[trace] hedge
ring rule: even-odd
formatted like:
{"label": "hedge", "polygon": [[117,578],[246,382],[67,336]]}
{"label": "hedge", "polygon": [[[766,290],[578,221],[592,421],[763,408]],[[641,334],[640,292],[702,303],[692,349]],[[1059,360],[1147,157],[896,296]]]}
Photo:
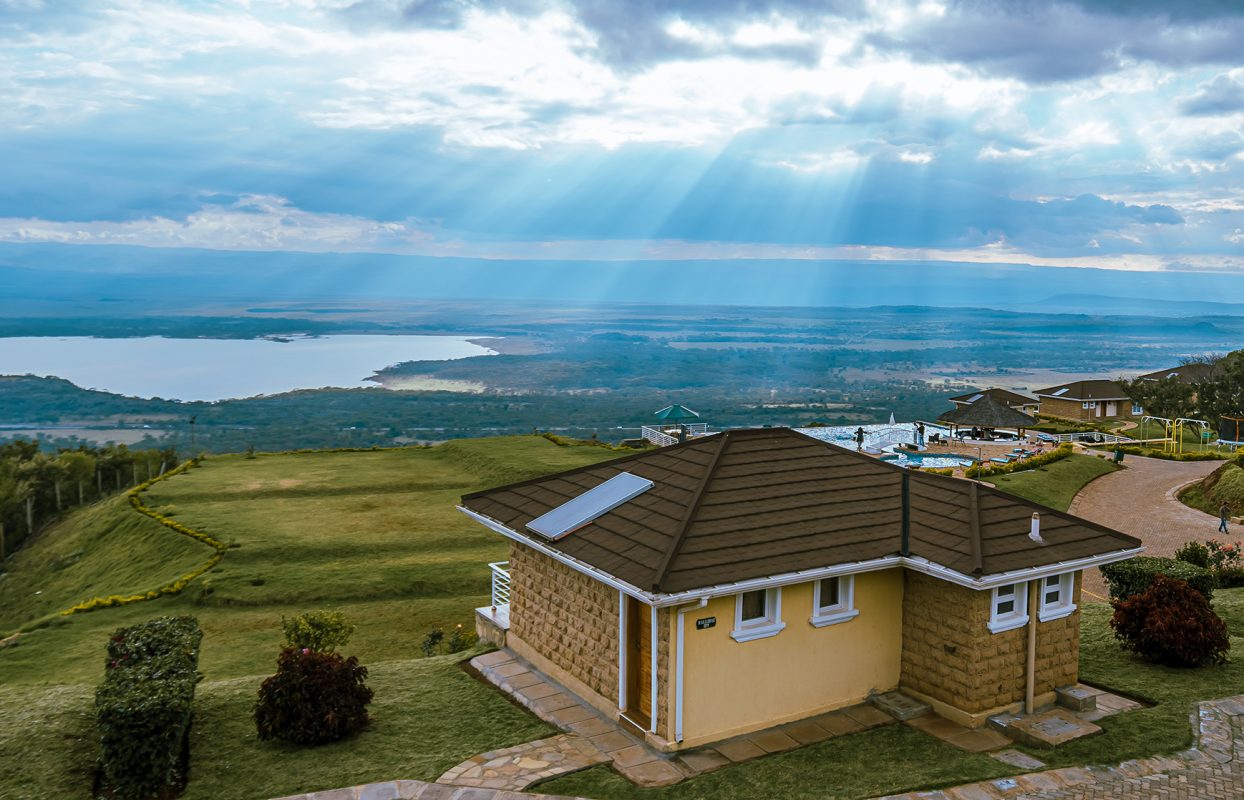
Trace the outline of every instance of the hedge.
{"label": "hedge", "polygon": [[999,464],[991,466],[982,465],[970,467],[964,472],[967,478],[980,478],[1006,474],[1033,469],[1068,457],[1073,454],[1073,446],[1065,442],[1054,450],[1040,455],[1010,462],[1006,464]]}
{"label": "hedge", "polygon": [[171,795],[184,784],[186,773],[187,737],[191,722],[195,686],[200,678],[197,667],[202,631],[194,617],[164,617],[117,630],[108,641],[104,680],[96,692],[97,719],[101,735],[101,774],[105,795],[124,800],[144,800]]}
{"label": "hedge", "polygon": [[216,551],[207,562],[170,582],[149,591],[132,595],[114,595],[90,598],[60,612],[62,616],[91,611],[100,608],[119,606],[155,599],[161,596],[179,593],[195,579],[217,565],[229,546],[209,536],[186,526],[149,508],[143,503],[140,494],[156,483],[186,471],[203,460],[203,456],[197,456],[160,476],[136,486],[127,493],[130,505],[138,512],[183,535],[189,536],[210,546]]}
{"label": "hedge", "polygon": [[1144,448],[1136,446],[1124,446],[1119,448],[1124,453],[1142,457],[1176,461],[1215,461],[1227,459],[1227,455],[1214,452],[1180,453],[1170,453],[1163,451]]}
{"label": "hedge", "polygon": [[1142,556],[1102,566],[1101,571],[1109,586],[1110,597],[1114,600],[1123,600],[1145,591],[1155,576],[1160,574],[1186,581],[1209,601],[1212,597],[1216,582],[1213,574],[1210,570],[1185,562],[1170,558]]}

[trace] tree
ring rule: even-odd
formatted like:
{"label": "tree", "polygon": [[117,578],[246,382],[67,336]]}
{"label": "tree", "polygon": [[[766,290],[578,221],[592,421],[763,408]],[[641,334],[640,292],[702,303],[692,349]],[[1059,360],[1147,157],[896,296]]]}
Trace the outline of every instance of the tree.
{"label": "tree", "polygon": [[1217,362],[1211,379],[1195,384],[1200,416],[1214,423],[1222,416],[1244,416],[1244,350],[1237,350],[1223,357]]}
{"label": "tree", "polygon": [[1196,407],[1197,391],[1196,385],[1182,381],[1173,377],[1164,377],[1157,380],[1136,379],[1131,381],[1123,380],[1118,381],[1127,395],[1132,401],[1145,409],[1146,414],[1172,419],[1188,417],[1194,413]]}
{"label": "tree", "polygon": [[78,494],[78,502],[80,506],[85,503],[85,484],[90,482],[95,473],[96,467],[96,459],[90,453],[80,450],[62,452],[57,458],[65,470],[67,480],[76,483]]}

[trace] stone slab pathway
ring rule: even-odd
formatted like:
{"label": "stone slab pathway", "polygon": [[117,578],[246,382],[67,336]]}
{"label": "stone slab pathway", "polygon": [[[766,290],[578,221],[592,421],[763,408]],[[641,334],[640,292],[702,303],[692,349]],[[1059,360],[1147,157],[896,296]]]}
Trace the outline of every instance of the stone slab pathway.
{"label": "stone slab pathway", "polygon": [[1168,798],[1173,800],[1237,800],[1244,797],[1244,695],[1200,703],[1191,720],[1196,742],[1193,748],[1174,756],[1131,760],[1112,767],[1077,767],[1037,772],[934,791],[922,791],[887,796],[886,800],[1147,800],[1151,798]]}
{"label": "stone slab pathway", "polygon": [[[1207,475],[1221,465],[1222,461],[1180,462],[1129,456],[1124,461],[1125,469],[1098,478],[1087,485],[1074,499],[1069,508],[1070,513],[1140,538],[1146,549],[1146,555],[1173,556],[1175,551],[1189,540],[1203,540],[1217,536],[1218,519],[1186,506],[1174,496],[1178,489]],[[1085,571],[1084,590],[1089,596],[1086,601],[1104,601],[1108,596],[1105,583],[1098,569]],[[1231,533],[1236,537],[1244,533],[1244,528]]]}
{"label": "stone slab pathway", "polygon": [[584,737],[575,735],[560,735],[478,755],[449,770],[438,779],[437,783],[493,789],[521,790],[539,781],[581,770],[602,763],[607,763],[610,759]]}

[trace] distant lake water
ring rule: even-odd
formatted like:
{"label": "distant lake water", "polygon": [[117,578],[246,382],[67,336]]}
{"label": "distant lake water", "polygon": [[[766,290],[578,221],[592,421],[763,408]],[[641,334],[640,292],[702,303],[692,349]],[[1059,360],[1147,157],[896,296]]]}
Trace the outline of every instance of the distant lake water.
{"label": "distant lake water", "polygon": [[277,393],[308,388],[377,386],[366,380],[376,371],[404,361],[447,360],[494,354],[492,350],[469,341],[467,336],[395,335],[336,335],[319,337],[298,337],[283,341],[271,339],[188,339],[168,338],[18,337],[0,338],[0,375],[29,374],[61,377],[83,387],[132,396],[207,401]]}

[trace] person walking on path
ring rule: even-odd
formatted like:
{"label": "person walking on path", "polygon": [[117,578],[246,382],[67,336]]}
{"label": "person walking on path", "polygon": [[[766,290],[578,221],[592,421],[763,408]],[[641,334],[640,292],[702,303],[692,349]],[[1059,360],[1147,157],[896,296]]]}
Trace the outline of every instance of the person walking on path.
{"label": "person walking on path", "polygon": [[1228,527],[1230,519],[1230,509],[1227,503],[1223,502],[1219,510],[1220,522],[1218,531],[1222,533],[1229,533]]}

